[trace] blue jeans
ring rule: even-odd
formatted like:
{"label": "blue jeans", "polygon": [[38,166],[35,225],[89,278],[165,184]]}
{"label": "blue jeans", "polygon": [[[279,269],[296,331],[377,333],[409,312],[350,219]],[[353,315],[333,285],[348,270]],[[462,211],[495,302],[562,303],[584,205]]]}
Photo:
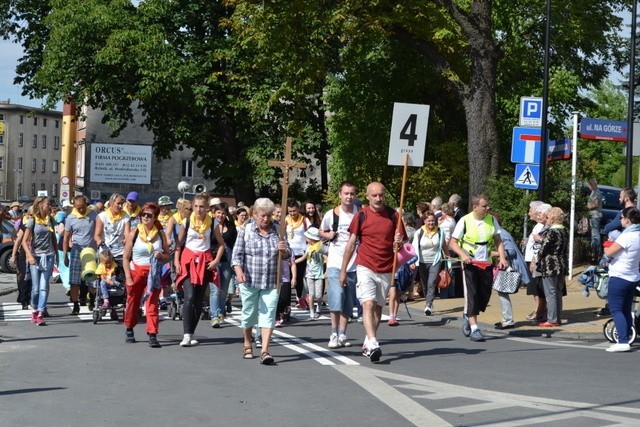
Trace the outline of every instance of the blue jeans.
{"label": "blue jeans", "polygon": [[29,265],[32,281],[31,305],[40,312],[44,312],[46,309],[49,291],[49,281],[52,274],[55,258],[54,254],[47,254],[45,255],[34,255],[36,261],[36,265]]}
{"label": "blue jeans", "polygon": [[625,280],[621,278],[611,276],[608,283],[608,298],[609,308],[614,321],[615,326],[618,333],[618,342],[624,344],[629,343],[629,333],[633,324],[632,308],[635,289],[638,283]]}
{"label": "blue jeans", "polygon": [[220,262],[218,265],[218,269],[220,276],[220,288],[213,283],[209,283],[210,295],[210,310],[212,318],[219,317],[224,314],[226,314],[226,300],[227,298],[229,285],[233,276],[233,273],[229,262]]}
{"label": "blue jeans", "polygon": [[601,217],[591,217],[589,220],[591,231],[591,248],[595,255],[599,256],[601,252],[601,240],[600,229]]}

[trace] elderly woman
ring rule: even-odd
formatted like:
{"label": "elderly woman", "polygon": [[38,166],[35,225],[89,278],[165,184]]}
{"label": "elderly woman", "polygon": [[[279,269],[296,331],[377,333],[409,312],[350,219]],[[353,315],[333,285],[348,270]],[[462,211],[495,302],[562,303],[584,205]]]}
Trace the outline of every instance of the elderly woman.
{"label": "elderly woman", "polygon": [[277,266],[281,254],[284,259],[291,257],[291,251],[286,241],[280,240],[277,227],[272,223],[272,217],[275,207],[274,203],[266,197],[255,200],[254,209],[254,220],[238,231],[238,236],[233,251],[232,262],[239,288],[242,301],[241,324],[244,339],[243,358],[248,359],[253,359],[253,351],[251,341],[251,328],[256,325],[262,329],[262,342],[261,363],[267,365],[274,364],[274,359],[269,353],[270,338],[275,324],[275,316],[278,299],[277,278]]}
{"label": "elderly woman", "polygon": [[553,206],[547,213],[546,225],[549,227],[542,239],[539,250],[536,256],[537,264],[536,270],[541,274],[543,287],[547,305],[547,321],[538,324],[542,327],[553,327],[561,325],[562,303],[562,299],[565,283],[564,278],[568,273],[568,259],[567,261],[569,238],[568,233],[563,224],[564,216],[562,209]]}
{"label": "elderly woman", "polygon": [[640,281],[640,273],[638,267],[640,263],[640,211],[634,207],[627,207],[622,212],[620,220],[624,230],[611,246],[604,248],[605,255],[610,259],[609,268],[608,298],[609,308],[613,317],[615,326],[618,333],[618,342],[605,350],[609,352],[626,352],[631,350],[629,342],[629,332],[633,324],[632,307],[635,290]]}
{"label": "elderly woman", "polygon": [[[525,261],[529,264],[530,268],[533,263],[534,256],[537,254],[540,248],[540,243],[544,234],[548,228],[546,224],[546,216],[548,212],[553,206],[539,201],[535,201],[530,203],[529,215],[530,219],[536,222],[526,242],[525,251]],[[527,286],[527,290],[526,294],[534,296],[535,307],[534,311],[527,315],[527,320],[534,321],[540,323],[546,321],[546,313],[547,309],[545,296],[541,281],[541,275],[533,268],[531,280]]]}

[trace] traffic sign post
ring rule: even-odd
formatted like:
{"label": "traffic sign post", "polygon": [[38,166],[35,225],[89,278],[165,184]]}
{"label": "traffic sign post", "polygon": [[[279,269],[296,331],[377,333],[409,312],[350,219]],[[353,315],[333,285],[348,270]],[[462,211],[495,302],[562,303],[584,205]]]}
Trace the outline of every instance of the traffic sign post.
{"label": "traffic sign post", "polygon": [[540,167],[538,165],[528,164],[516,164],[514,180],[514,185],[516,188],[531,189],[533,190],[538,189],[538,184],[540,171]]}
{"label": "traffic sign post", "polygon": [[539,164],[541,155],[541,132],[540,128],[514,127],[513,130],[512,142],[511,161],[513,163],[520,163]]}
{"label": "traffic sign post", "polygon": [[541,127],[542,121],[542,112],[543,98],[539,97],[521,97],[520,102],[519,126],[536,127]]}

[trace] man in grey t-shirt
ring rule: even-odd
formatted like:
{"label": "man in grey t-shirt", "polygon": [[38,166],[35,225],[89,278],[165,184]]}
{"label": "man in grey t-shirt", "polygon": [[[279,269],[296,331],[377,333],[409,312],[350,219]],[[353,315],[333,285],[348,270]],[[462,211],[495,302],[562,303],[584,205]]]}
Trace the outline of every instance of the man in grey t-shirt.
{"label": "man in grey t-shirt", "polygon": [[69,280],[71,291],[71,299],[74,306],[71,314],[76,315],[80,313],[79,305],[85,305],[86,301],[87,289],[90,293],[89,302],[89,310],[93,310],[95,299],[95,283],[86,284],[82,279],[82,270],[80,253],[84,249],[90,247],[96,250],[96,245],[94,240],[95,228],[95,222],[97,215],[95,211],[88,210],[88,201],[85,196],[76,196],[73,200],[74,209],[65,221],[65,229],[63,247],[64,264],[69,267]]}
{"label": "man in grey t-shirt", "polygon": [[597,180],[593,178],[589,180],[588,185],[591,191],[590,195],[587,202],[587,207],[589,210],[589,220],[591,231],[591,241],[590,245],[591,249],[591,256],[594,263],[598,262],[602,252],[600,230],[600,225],[602,217],[602,195],[598,188]]}

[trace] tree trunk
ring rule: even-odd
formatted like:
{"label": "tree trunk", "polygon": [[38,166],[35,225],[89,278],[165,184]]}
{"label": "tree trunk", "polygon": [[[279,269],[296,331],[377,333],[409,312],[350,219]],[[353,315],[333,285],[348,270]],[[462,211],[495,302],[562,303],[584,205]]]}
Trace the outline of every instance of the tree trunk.
{"label": "tree trunk", "polygon": [[236,138],[234,117],[230,115],[225,114],[220,117],[219,126],[219,133],[223,142],[225,163],[230,166],[235,170],[233,177],[231,186],[237,202],[243,201],[248,206],[255,202],[256,195],[256,191],[252,173],[253,169],[248,163],[246,157],[246,148],[242,142]]}

